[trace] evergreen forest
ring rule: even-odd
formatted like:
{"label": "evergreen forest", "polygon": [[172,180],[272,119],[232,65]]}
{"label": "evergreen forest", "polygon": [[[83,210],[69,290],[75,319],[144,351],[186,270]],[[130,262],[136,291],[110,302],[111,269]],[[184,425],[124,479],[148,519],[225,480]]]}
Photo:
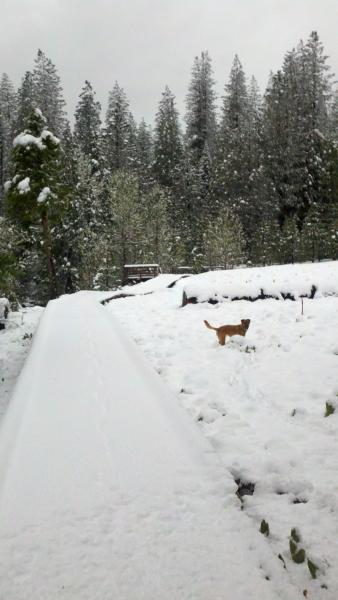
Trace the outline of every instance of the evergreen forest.
{"label": "evergreen forest", "polygon": [[261,91],[254,77],[248,79],[237,54],[225,84],[222,98],[216,97],[211,56],[205,51],[194,59],[187,87],[185,115],[179,115],[174,92],[167,87],[159,95],[158,108],[152,124],[135,121],[124,89],[116,81],[109,93],[106,113],[104,116],[91,83],[86,80],[79,95],[72,128],[67,117],[60,76],[53,62],[39,49],[32,70],[25,73],[17,90],[7,74],[3,74],[0,83],[0,293],[18,301],[45,304],[50,298],[84,289],[115,289],[121,286],[123,267],[127,263],[147,264],[158,263],[163,272],[198,272],[217,268],[338,259],[338,92],[318,33],[312,32],[307,40],[286,53],[280,69],[270,75],[266,91]]}

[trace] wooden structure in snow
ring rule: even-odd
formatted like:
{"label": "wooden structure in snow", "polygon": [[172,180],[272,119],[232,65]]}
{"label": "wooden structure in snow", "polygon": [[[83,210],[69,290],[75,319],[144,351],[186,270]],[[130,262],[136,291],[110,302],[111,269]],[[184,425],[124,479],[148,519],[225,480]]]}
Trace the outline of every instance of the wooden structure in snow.
{"label": "wooden structure in snow", "polygon": [[131,285],[152,279],[160,274],[161,270],[158,264],[125,264],[123,270],[123,285]]}

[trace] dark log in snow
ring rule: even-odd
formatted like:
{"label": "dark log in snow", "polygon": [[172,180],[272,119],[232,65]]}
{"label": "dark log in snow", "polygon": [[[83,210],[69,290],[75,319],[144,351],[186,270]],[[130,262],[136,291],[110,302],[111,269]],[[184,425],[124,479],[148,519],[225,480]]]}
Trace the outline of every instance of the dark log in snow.
{"label": "dark log in snow", "polygon": [[[195,304],[199,303],[206,302],[210,304],[216,304],[223,300],[232,300],[230,301],[246,300],[252,302],[258,300],[271,299],[280,300],[282,296],[282,299],[287,300],[296,301],[297,299],[293,293],[289,292],[280,292],[280,296],[273,295],[265,293],[263,289],[260,289],[260,294],[254,297],[250,296],[240,296],[231,297],[224,295],[219,298],[211,297],[207,300],[199,301],[197,297],[188,297],[185,291],[183,291],[182,302],[182,308],[188,304]],[[303,298],[314,299],[317,289],[313,284],[310,291],[308,294],[302,294],[297,297]]]}

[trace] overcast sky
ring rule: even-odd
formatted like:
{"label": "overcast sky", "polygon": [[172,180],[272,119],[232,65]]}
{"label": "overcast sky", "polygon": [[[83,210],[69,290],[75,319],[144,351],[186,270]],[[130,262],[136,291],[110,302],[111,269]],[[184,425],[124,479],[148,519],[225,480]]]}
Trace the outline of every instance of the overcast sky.
{"label": "overcast sky", "polygon": [[162,91],[167,83],[176,96],[178,108],[182,113],[194,56],[207,49],[212,59],[218,94],[221,96],[229,74],[234,55],[238,54],[248,78],[255,75],[262,89],[266,86],[269,71],[280,68],[285,52],[295,46],[300,39],[307,39],[312,30],[317,30],[323,43],[334,73],[338,75],[338,0],[0,0],[0,72],[7,72],[15,85],[19,85],[24,72],[31,69],[37,51],[40,47],[57,67],[63,85],[69,116],[72,117],[84,80],[90,80],[104,109],[106,105],[108,93],[116,79],[125,90],[134,116],[139,121],[142,117],[152,123]]}

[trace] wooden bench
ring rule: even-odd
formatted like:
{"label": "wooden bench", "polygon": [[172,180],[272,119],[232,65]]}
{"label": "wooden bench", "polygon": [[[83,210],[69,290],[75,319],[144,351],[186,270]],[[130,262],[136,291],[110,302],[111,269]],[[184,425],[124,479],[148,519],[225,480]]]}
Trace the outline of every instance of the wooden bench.
{"label": "wooden bench", "polygon": [[153,278],[157,276],[162,272],[158,264],[136,264],[132,265],[128,264],[129,265],[124,265],[123,272],[123,285],[139,283]]}

